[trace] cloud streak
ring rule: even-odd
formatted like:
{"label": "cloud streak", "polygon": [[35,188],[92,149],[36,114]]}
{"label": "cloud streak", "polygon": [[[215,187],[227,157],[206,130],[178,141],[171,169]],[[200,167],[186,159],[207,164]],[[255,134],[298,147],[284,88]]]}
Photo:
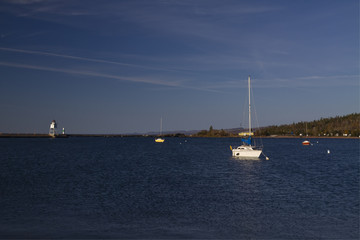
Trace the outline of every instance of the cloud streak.
{"label": "cloud streak", "polygon": [[56,68],[40,66],[24,64],[13,63],[9,62],[0,62],[0,65],[3,66],[18,68],[26,69],[37,70],[62,73],[69,74],[81,75],[95,77],[107,78],[109,79],[125,81],[139,83],[143,83],[155,85],[159,85],[172,87],[176,87],[180,86],[178,82],[169,82],[160,80],[156,80],[147,78],[131,77],[127,77],[115,75],[101,73],[88,71],[72,70],[68,69]]}
{"label": "cloud streak", "polygon": [[67,74],[78,75],[93,77],[105,78],[109,79],[129,82],[138,83],[143,83],[151,85],[155,85],[159,86],[177,88],[208,92],[222,92],[214,88],[208,86],[204,87],[197,87],[192,84],[187,86],[180,83],[184,82],[179,80],[173,81],[168,81],[157,79],[138,77],[128,77],[110,74],[106,74],[97,72],[89,71],[74,70],[59,68],[48,67],[35,65],[23,64],[14,63],[8,62],[0,62],[0,66],[11,67],[15,68],[35,70],[42,71],[55,72]]}
{"label": "cloud streak", "polygon": [[47,0],[6,0],[4,1],[12,4],[27,5],[31,5],[31,4],[44,2]]}
{"label": "cloud streak", "polygon": [[276,78],[262,79],[264,78],[257,79],[253,82],[256,87],[261,88],[309,88],[320,87],[324,88],[329,87],[337,87],[350,86],[359,87],[360,84],[358,80],[360,76],[358,75],[333,75],[329,76],[311,75],[313,76],[308,76],[285,78]]}
{"label": "cloud streak", "polygon": [[98,59],[82,57],[63,54],[59,54],[47,52],[20,49],[10,48],[0,47],[0,51],[5,51],[21,53],[39,55],[69,59],[83,61],[99,63],[111,64],[116,65],[124,66],[126,67],[139,68],[151,70],[172,71],[178,71],[173,69],[159,68],[146,66],[142,65],[125,63]]}
{"label": "cloud streak", "polygon": [[[230,24],[234,21],[241,24],[238,20],[239,17],[251,14],[257,14],[278,11],[282,9],[281,7],[271,6],[267,4],[255,6],[246,2],[230,1],[226,4],[221,4],[217,1],[151,1],[150,5],[148,1],[107,1],[100,4],[96,1],[90,1],[86,4],[79,3],[75,1],[60,1],[54,0],[50,1],[36,0],[27,1],[23,0],[16,0],[14,1],[7,1],[6,11],[11,12],[19,16],[40,19],[44,21],[55,22],[87,29],[94,28],[94,25],[83,25],[81,21],[73,21],[73,17],[87,15],[92,16],[99,21],[105,21],[111,24],[115,23],[109,19],[115,18],[144,28],[178,36],[196,38],[202,40],[206,40],[224,44],[238,44],[238,41],[233,40],[238,34],[233,28],[229,27],[229,22],[217,21],[220,19],[230,19]],[[104,31],[102,28],[97,30]]]}

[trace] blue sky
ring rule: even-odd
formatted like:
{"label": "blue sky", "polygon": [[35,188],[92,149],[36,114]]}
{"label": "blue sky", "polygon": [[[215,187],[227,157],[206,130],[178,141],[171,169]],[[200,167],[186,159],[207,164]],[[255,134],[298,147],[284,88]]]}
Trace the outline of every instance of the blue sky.
{"label": "blue sky", "polygon": [[178,130],[208,129],[211,124],[216,129],[246,126],[243,115],[246,110],[247,76],[251,74],[257,119],[260,126],[298,122],[359,112],[359,0],[268,1],[250,0],[183,0],[140,0],[104,1],[94,0],[82,1],[60,0],[2,0],[0,4],[0,132],[29,132],[46,133],[52,120],[57,120],[60,128],[65,127],[68,133],[125,133],[159,131],[160,117],[163,117],[163,131]]}

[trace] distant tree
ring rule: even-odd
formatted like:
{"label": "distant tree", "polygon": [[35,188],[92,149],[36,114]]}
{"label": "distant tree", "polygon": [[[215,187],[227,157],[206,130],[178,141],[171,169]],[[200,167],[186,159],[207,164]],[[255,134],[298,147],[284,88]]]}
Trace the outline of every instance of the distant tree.
{"label": "distant tree", "polygon": [[209,136],[213,136],[214,134],[213,126],[211,125],[209,128]]}
{"label": "distant tree", "polygon": [[307,123],[308,134],[313,136],[317,136],[319,134],[324,135],[338,134],[341,136],[346,131],[350,133],[351,132],[352,136],[358,136],[360,132],[360,113],[354,113],[348,115],[342,116],[338,116],[330,118],[323,118],[310,122],[303,122],[293,123],[288,125],[272,126],[265,127],[261,129],[262,135],[291,135],[292,132],[296,135],[302,134],[305,135],[305,127]]}

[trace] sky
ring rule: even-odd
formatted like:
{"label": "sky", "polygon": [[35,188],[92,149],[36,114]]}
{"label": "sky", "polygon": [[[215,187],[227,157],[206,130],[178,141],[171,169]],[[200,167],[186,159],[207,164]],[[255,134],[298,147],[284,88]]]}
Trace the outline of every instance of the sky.
{"label": "sky", "polygon": [[56,120],[60,129],[64,127],[67,133],[107,133],[120,134],[159,131],[161,117],[164,131],[193,130],[208,129],[211,125],[215,129],[246,127],[247,95],[247,78],[251,74],[253,98],[253,118],[258,126],[278,125],[344,115],[360,111],[359,104],[359,0],[353,0],[201,0],[88,0],[84,1],[62,0],[0,0],[0,133],[47,133],[52,119]]}

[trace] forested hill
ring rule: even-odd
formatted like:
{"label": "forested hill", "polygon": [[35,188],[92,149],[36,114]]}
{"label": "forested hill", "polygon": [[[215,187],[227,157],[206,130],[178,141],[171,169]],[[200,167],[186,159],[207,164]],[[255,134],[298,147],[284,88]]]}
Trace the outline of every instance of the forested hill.
{"label": "forested hill", "polygon": [[302,134],[304,137],[306,134],[306,127],[308,136],[352,136],[356,137],[360,135],[360,113],[354,113],[347,115],[343,116],[339,116],[328,118],[322,118],[319,120],[308,122],[300,122],[291,124],[276,126],[270,126],[262,128],[256,132],[256,135],[264,135],[268,136],[275,135],[291,135],[298,136]]}

